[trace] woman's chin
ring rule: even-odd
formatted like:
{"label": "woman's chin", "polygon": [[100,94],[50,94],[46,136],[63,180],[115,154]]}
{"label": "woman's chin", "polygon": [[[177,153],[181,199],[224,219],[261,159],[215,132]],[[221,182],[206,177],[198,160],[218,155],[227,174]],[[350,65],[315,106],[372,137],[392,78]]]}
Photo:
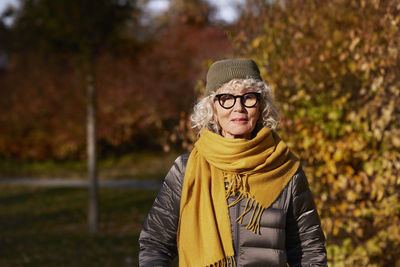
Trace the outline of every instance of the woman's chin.
{"label": "woman's chin", "polygon": [[241,131],[235,130],[237,131],[229,131],[224,133],[223,136],[227,138],[237,139],[242,138],[250,139],[252,131],[253,130],[245,129]]}

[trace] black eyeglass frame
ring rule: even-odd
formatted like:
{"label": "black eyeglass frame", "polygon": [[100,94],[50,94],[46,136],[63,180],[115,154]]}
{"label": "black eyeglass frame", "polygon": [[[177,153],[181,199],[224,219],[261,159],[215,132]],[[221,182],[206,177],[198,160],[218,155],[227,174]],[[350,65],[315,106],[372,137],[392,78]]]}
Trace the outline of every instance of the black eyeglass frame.
{"label": "black eyeglass frame", "polygon": [[[215,96],[219,103],[222,108],[227,109],[231,109],[236,103],[236,99],[239,98],[242,105],[247,108],[252,108],[256,106],[261,96],[261,93],[255,92],[248,92],[242,95],[238,95],[226,94],[227,93],[222,94],[218,94]],[[221,104],[221,100],[222,96],[224,96],[227,95],[233,97],[234,100],[232,105],[228,107],[223,106],[222,102]],[[256,97],[256,101],[254,105],[249,106],[245,105],[244,101],[244,97],[250,94],[255,95]]]}

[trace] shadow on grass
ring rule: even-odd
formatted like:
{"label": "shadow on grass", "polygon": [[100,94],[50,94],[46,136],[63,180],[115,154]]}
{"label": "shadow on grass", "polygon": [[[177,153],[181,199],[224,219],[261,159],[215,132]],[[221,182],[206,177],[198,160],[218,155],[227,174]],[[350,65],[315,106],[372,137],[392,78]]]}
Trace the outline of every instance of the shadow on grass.
{"label": "shadow on grass", "polygon": [[100,217],[100,231],[95,234],[88,234],[86,216],[88,195],[86,189],[13,187],[2,186],[0,190],[0,266],[137,266],[138,244],[137,240],[144,219],[153,202],[157,192],[131,189],[99,189]]}
{"label": "shadow on grass", "polygon": [[20,233],[7,233],[2,236],[0,258],[1,266],[137,266],[137,259],[138,243],[137,245],[138,234],[128,233],[123,235],[107,234],[101,234],[75,233],[69,232],[65,233],[61,232],[49,232],[43,233],[26,232]]}

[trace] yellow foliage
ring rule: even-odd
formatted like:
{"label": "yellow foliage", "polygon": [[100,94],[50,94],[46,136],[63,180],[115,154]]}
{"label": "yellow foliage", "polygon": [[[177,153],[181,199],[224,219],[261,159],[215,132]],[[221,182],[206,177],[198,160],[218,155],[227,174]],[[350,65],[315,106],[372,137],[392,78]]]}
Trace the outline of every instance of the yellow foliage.
{"label": "yellow foliage", "polygon": [[[242,38],[233,39],[238,52],[243,55],[255,58],[261,67],[263,77],[270,82],[283,111],[282,136],[301,157],[314,194],[327,240],[329,261],[331,266],[394,266],[400,263],[397,258],[400,247],[400,75],[398,64],[400,57],[400,4],[396,1],[363,1],[337,0],[327,1],[322,4],[317,0],[278,1],[272,4],[267,1],[249,0],[257,14],[248,9],[246,18],[239,22],[237,35]],[[249,22],[255,27],[246,27]]]}

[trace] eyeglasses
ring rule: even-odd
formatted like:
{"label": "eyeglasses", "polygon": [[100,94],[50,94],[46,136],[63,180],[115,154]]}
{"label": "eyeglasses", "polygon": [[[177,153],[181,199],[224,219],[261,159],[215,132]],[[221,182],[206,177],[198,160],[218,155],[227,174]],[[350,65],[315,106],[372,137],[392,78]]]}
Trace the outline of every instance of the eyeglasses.
{"label": "eyeglasses", "polygon": [[235,95],[237,96],[230,94],[220,94],[216,95],[216,99],[217,98],[219,103],[223,108],[228,109],[232,108],[235,104],[237,98],[240,98],[241,104],[245,107],[250,108],[255,107],[260,97],[260,93],[253,92],[249,92],[242,95]]}

